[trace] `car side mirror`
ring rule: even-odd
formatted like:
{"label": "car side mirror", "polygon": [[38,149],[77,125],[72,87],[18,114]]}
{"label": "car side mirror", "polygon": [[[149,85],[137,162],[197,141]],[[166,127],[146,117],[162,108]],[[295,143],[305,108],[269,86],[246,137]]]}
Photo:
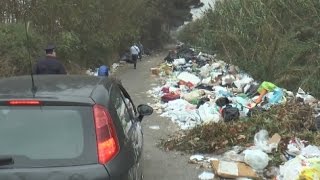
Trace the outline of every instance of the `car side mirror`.
{"label": "car side mirror", "polygon": [[151,115],[153,112],[153,108],[151,106],[143,104],[142,104],[138,106],[137,109],[137,110],[139,114],[139,118],[138,116],[139,121],[142,121],[143,117],[146,116]]}

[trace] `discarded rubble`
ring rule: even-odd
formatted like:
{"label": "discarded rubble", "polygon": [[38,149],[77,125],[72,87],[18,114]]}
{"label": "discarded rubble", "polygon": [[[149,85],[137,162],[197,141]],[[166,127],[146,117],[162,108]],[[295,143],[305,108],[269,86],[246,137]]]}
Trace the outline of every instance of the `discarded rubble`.
{"label": "discarded rubble", "polygon": [[[300,89],[296,95],[292,92],[277,86],[269,82],[258,82],[235,66],[216,59],[216,56],[203,53],[197,53],[192,49],[179,45],[176,51],[171,51],[165,59],[166,62],[150,70],[154,78],[158,78],[161,85],[147,92],[156,100],[152,106],[164,117],[168,117],[182,129],[168,139],[163,139],[160,144],[167,150],[175,150],[199,154],[191,157],[189,163],[196,164],[201,164],[201,167],[212,167],[215,176],[227,178],[247,178],[258,179],[263,178],[282,180],[294,177],[319,177],[320,166],[313,162],[318,162],[320,157],[320,132],[320,102],[314,97]],[[310,164],[301,166],[294,176],[287,176],[288,163],[301,156]],[[263,92],[262,104],[255,104],[256,100],[261,97],[256,91]],[[219,158],[212,158],[203,156],[200,154],[219,154]],[[311,162],[306,160],[313,158]]]}

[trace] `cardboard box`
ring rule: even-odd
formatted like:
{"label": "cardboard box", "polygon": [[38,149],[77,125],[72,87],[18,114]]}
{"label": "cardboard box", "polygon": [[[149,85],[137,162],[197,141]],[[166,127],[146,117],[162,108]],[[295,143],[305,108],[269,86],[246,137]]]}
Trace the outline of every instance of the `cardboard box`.
{"label": "cardboard box", "polygon": [[277,133],[275,134],[269,139],[268,144],[271,145],[269,144],[274,144],[278,145],[279,144],[281,140],[281,136]]}
{"label": "cardboard box", "polygon": [[239,178],[241,177],[246,178],[259,179],[259,178],[255,171],[249,166],[244,163],[236,162],[230,162],[224,161],[215,160],[211,161],[214,173],[219,176],[225,178]]}

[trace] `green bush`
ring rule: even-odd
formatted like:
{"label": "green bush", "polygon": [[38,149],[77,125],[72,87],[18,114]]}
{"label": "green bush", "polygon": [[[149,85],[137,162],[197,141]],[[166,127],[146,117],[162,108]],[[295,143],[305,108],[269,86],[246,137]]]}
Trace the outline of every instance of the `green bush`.
{"label": "green bush", "polygon": [[[13,74],[27,73],[25,65],[28,63],[22,60],[26,55],[26,48],[24,26],[22,25],[25,21],[29,21],[35,36],[31,38],[33,42],[29,45],[34,49],[32,59],[43,54],[39,50],[40,46],[44,46],[48,43],[53,43],[57,45],[57,53],[62,62],[66,65],[70,73],[70,68],[82,70],[88,68],[96,67],[102,64],[110,65],[119,59],[118,54],[129,48],[135,42],[141,41],[144,46],[148,48],[159,48],[170,40],[169,32],[172,27],[182,23],[190,17],[189,6],[195,0],[189,0],[186,2],[183,0],[78,0],[57,0],[53,1],[49,0],[43,0],[39,1],[0,1],[0,26],[18,28],[3,35],[4,40],[2,42],[5,50],[9,49],[12,53],[7,54],[5,52],[0,56],[3,60],[5,58],[13,65],[18,65],[18,71]],[[11,44],[16,49],[10,49]],[[10,41],[7,46],[5,41]]]}
{"label": "green bush", "polygon": [[29,32],[29,42],[27,38],[24,24],[0,24],[0,58],[2,70],[1,74],[4,76],[7,76],[15,74],[24,74],[27,72],[31,73],[30,62],[29,60],[28,45],[30,48],[31,61],[34,62],[34,59],[38,56],[40,51],[43,38],[37,33],[31,30]]}

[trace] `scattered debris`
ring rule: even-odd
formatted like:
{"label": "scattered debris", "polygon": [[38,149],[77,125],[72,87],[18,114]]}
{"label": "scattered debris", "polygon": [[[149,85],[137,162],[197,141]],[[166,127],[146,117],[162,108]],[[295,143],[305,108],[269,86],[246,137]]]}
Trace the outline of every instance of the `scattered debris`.
{"label": "scattered debris", "polygon": [[279,143],[281,139],[281,136],[278,134],[277,133],[273,135],[271,139],[269,139],[269,134],[267,130],[262,129],[257,133],[256,133],[254,137],[254,141],[255,147],[267,153],[271,153],[273,150],[277,148]]}
{"label": "scattered debris", "polygon": [[266,177],[268,179],[276,179],[276,178],[280,173],[280,169],[277,167],[271,166],[266,169],[265,170],[263,174],[265,178]]}
{"label": "scattered debris", "polygon": [[215,175],[213,173],[209,172],[204,172],[197,177],[201,180],[210,180],[214,179]]}
{"label": "scattered debris", "polygon": [[190,162],[199,162],[204,160],[205,159],[204,156],[200,155],[194,155],[190,157]]}
{"label": "scattered debris", "polygon": [[150,70],[152,74],[152,75],[159,76],[160,72],[161,72],[160,68],[151,68]]}
{"label": "scattered debris", "polygon": [[282,180],[303,179],[311,180],[320,179],[320,157],[316,158],[306,158],[302,156],[298,156],[283,164],[285,165],[280,166],[280,174],[277,178],[277,179]]}
{"label": "scattered debris", "polygon": [[160,130],[160,126],[156,125],[152,126],[149,126],[150,129],[155,130]]}
{"label": "scattered debris", "polygon": [[112,72],[115,72],[120,65],[119,63],[113,63],[112,66]]}

